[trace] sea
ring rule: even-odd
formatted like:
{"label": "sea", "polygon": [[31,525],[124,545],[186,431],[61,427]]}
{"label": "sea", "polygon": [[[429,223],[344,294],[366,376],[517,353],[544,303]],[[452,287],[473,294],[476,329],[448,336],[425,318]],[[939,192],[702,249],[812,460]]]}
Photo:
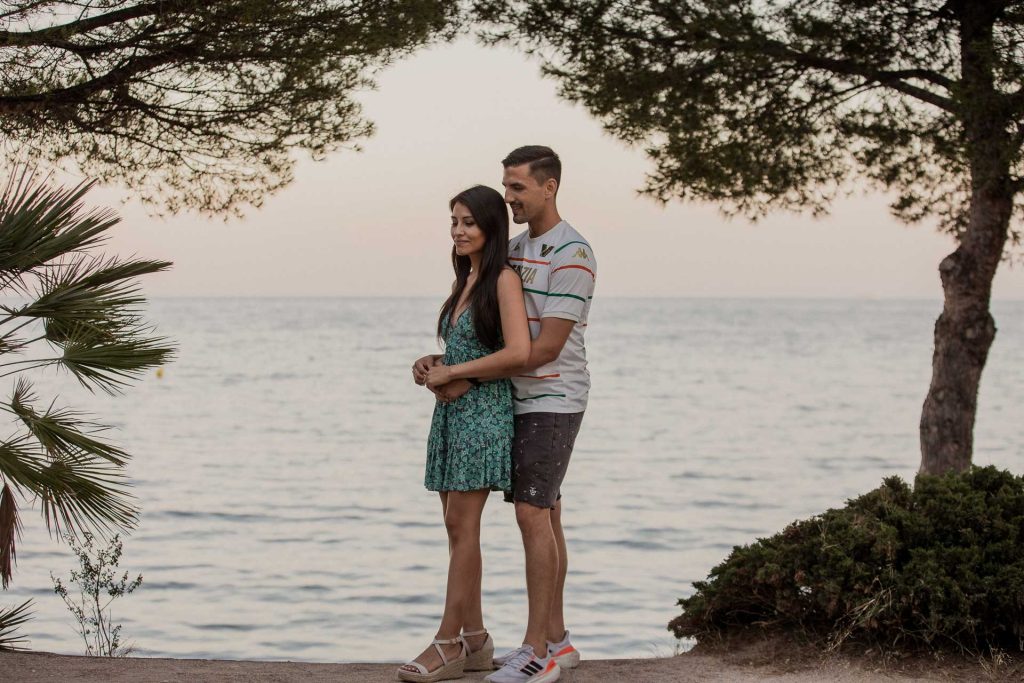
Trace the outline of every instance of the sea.
{"label": "sea", "polygon": [[[140,509],[138,527],[124,537],[120,570],[145,577],[137,592],[111,601],[111,616],[135,656],[341,662],[406,660],[418,654],[434,635],[442,612],[448,549],[438,496],[422,488],[425,447],[434,398],[410,379],[413,359],[438,349],[433,333],[439,302],[428,298],[156,299],[148,304],[146,318],[178,345],[178,359],[114,397],[84,391],[71,376],[52,369],[33,373],[39,405],[71,406],[114,428],[104,435],[133,454],[127,473]],[[565,618],[584,658],[662,657],[690,647],[666,630],[682,598],[738,545],[748,544],[873,489],[888,475],[912,479],[919,465],[918,423],[931,372],[932,332],[940,301],[596,298],[586,339],[593,389],[562,494],[569,554]],[[983,375],[975,433],[975,462],[1022,472],[1024,463],[1024,301],[993,304],[998,332]],[[66,545],[46,531],[38,503],[22,501],[23,528],[13,583],[0,596],[0,608],[33,599],[35,617],[21,629],[30,649],[73,654],[85,651],[74,619],[53,589],[52,576],[67,579],[77,562]],[[520,644],[526,620],[523,553],[512,507],[492,494],[483,519],[483,615],[500,649]]]}

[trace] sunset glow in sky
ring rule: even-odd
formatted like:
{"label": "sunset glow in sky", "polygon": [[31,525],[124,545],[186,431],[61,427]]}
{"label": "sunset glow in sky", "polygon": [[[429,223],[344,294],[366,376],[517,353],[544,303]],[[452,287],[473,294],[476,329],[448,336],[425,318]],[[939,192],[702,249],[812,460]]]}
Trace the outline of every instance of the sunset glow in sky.
{"label": "sunset glow in sky", "polygon": [[[101,188],[88,196],[91,203],[116,205],[124,219],[108,249],[113,252],[174,261],[174,270],[144,280],[149,296],[443,296],[451,284],[448,198],[471,184],[484,183],[500,189],[501,157],[521,144],[548,144],[562,156],[564,172],[559,204],[562,216],[588,237],[601,261],[600,296],[941,298],[937,264],[955,245],[928,225],[903,226],[888,214],[884,195],[856,192],[862,181],[852,182],[853,197],[839,201],[826,219],[777,212],[758,224],[723,218],[714,205],[672,204],[665,207],[637,194],[650,167],[641,149],[631,149],[607,135],[583,109],[557,98],[555,82],[540,79],[538,65],[508,49],[483,48],[466,37],[452,45],[425,50],[380,74],[377,91],[361,94],[366,116],[377,124],[377,134],[363,143],[364,152],[340,151],[322,162],[300,161],[294,183],[239,220],[209,219],[190,214],[155,220],[122,188]],[[995,299],[1024,299],[1024,268],[1003,265],[994,285]]]}

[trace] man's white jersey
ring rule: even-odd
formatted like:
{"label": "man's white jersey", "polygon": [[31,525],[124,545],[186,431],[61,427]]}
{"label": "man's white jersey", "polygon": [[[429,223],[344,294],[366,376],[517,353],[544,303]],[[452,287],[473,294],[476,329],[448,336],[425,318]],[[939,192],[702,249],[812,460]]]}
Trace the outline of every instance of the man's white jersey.
{"label": "man's white jersey", "polygon": [[584,343],[584,335],[596,280],[596,260],[590,244],[568,223],[564,220],[538,238],[530,238],[528,230],[511,239],[509,247],[509,261],[521,276],[532,339],[538,338],[542,318],[553,317],[574,321],[575,325],[558,357],[550,363],[535,369],[527,375],[512,377],[515,414],[535,412],[573,413],[585,411],[590,385]]}

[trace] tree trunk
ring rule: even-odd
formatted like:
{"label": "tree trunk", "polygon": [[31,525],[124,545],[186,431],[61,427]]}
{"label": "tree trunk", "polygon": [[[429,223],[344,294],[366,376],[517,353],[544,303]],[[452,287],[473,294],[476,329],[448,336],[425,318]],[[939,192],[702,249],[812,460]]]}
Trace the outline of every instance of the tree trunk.
{"label": "tree trunk", "polygon": [[965,470],[971,465],[978,390],[983,369],[996,332],[994,320],[989,311],[992,278],[1002,254],[1013,198],[979,197],[977,191],[972,201],[969,233],[984,245],[982,253],[965,246],[966,239],[956,251],[944,259],[939,267],[945,296],[944,308],[935,325],[932,382],[924,403],[920,425],[921,473],[933,474]]}
{"label": "tree trunk", "polygon": [[961,31],[962,89],[960,97],[971,175],[972,192],[967,228],[961,237],[959,247],[941,262],[939,269],[944,292],[944,308],[935,325],[932,382],[924,403],[920,425],[921,473],[932,474],[965,470],[971,465],[978,390],[983,369],[997,328],[989,311],[992,282],[1005,247],[1015,192],[1010,177],[1011,144],[1007,136],[1003,102],[994,84],[992,65],[992,25],[995,18],[988,3],[952,2],[960,15]]}

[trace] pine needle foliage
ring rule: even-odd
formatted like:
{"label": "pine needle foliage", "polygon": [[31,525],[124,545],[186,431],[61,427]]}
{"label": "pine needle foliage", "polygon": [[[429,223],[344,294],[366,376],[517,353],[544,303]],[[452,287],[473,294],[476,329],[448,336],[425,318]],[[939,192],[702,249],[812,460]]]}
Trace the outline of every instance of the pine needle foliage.
{"label": "pine needle foliage", "polygon": [[642,191],[662,203],[678,199],[712,202],[724,212],[758,219],[775,210],[803,211],[824,217],[836,197],[868,186],[886,192],[894,215],[907,222],[931,221],[955,238],[958,247],[938,264],[945,304],[934,330],[933,376],[920,418],[921,472],[965,471],[972,463],[974,425],[981,374],[997,330],[988,304],[997,267],[1021,246],[1024,193],[1024,2],[1013,0],[677,0],[473,0],[473,14],[487,23],[486,40],[518,44],[541,60],[543,72],[557,81],[563,96],[586,107],[612,135],[645,151],[653,166]]}
{"label": "pine needle foliage", "polygon": [[[1024,57],[1020,37],[1024,22],[1024,4],[1007,0],[765,0],[634,0],[474,0],[474,15],[486,22],[486,40],[518,44],[540,60],[544,74],[559,82],[561,95],[586,107],[613,136],[643,149],[654,166],[642,191],[663,203],[675,199],[713,201],[727,213],[759,218],[778,208],[825,215],[832,200],[860,177],[891,194],[894,214],[909,223],[936,217],[942,229],[958,236],[968,227],[972,183],[971,154],[980,152],[981,140],[970,137],[989,135],[1007,172],[1010,197],[1024,187]],[[971,131],[981,117],[990,117],[995,130]],[[1024,211],[1019,199],[1014,211],[1019,221]]]}
{"label": "pine needle foliage", "polygon": [[240,213],[245,206],[260,206],[265,197],[291,182],[297,149],[319,159],[338,149],[353,149],[374,130],[356,97],[372,88],[378,71],[422,46],[451,35],[459,13],[458,3],[447,0],[48,0],[0,5],[0,132],[9,158],[21,159],[26,153],[35,163],[75,164],[84,175],[106,182],[121,181],[157,212],[172,213],[191,208],[207,214]]}
{"label": "pine needle foliage", "polygon": [[712,570],[707,580],[694,583],[695,594],[678,602],[684,611],[668,625],[675,635],[709,642],[755,629],[767,634],[795,636],[833,648],[856,644],[891,654],[949,651],[962,654],[1024,653],[1024,478],[991,466],[940,476],[918,475],[913,489],[896,476],[886,479],[881,487],[811,519],[796,521],[778,534],[735,549],[726,560]]}
{"label": "pine needle foliage", "polygon": [[[70,188],[58,187],[25,166],[16,168],[0,193],[0,378],[11,378],[10,399],[0,402],[0,411],[9,415],[12,433],[0,439],[0,579],[5,590],[12,577],[24,506],[38,502],[49,533],[74,539],[85,533],[107,536],[134,528],[138,510],[124,471],[131,455],[103,437],[109,428],[81,412],[57,405],[57,398],[41,401],[30,380],[33,372],[66,371],[88,390],[117,394],[149,370],[171,361],[174,347],[142,318],[143,299],[136,278],[168,269],[171,264],[163,261],[107,258],[95,253],[119,218],[107,209],[87,209],[82,199],[94,183],[86,182]],[[27,605],[0,612],[0,646],[16,644],[10,632],[25,620]]]}

